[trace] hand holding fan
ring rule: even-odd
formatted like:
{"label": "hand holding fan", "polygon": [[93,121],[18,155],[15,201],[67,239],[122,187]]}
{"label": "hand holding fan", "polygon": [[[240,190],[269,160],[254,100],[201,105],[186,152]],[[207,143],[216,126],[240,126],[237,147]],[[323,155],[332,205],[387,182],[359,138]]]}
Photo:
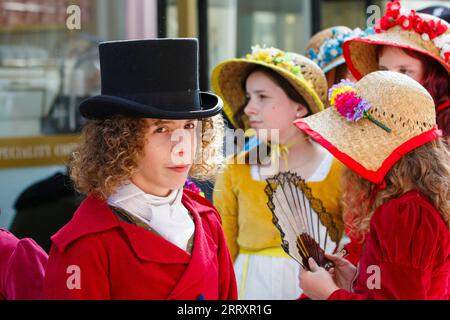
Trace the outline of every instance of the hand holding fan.
{"label": "hand holding fan", "polygon": [[309,270],[308,259],[312,256],[319,266],[329,269],[333,266],[332,262],[325,258],[325,252],[330,253],[336,252],[341,236],[341,234],[334,224],[332,217],[325,209],[321,201],[313,197],[311,190],[303,179],[294,173],[288,172],[283,172],[265,180],[268,182],[265,191],[268,196],[268,205],[273,215],[273,221],[281,233],[282,241],[282,246],[285,252],[302,265],[305,269]]}

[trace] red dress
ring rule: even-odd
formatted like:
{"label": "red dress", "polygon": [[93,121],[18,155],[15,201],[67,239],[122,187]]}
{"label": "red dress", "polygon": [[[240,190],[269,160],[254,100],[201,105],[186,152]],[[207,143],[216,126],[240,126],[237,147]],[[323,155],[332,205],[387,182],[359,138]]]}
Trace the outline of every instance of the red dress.
{"label": "red dress", "polygon": [[45,268],[47,263],[47,254],[34,240],[27,238],[19,240],[12,234],[6,230],[0,228],[0,300],[34,300],[43,298],[43,285]]}
{"label": "red dress", "polygon": [[83,202],[71,221],[54,236],[44,283],[45,297],[51,299],[153,299],[157,300],[168,299],[237,299],[236,281],[231,258],[224,237],[219,216],[216,210],[205,198],[185,190],[181,201],[193,216],[195,225],[194,243],[191,255],[158,235],[141,227],[120,220],[110,209],[105,201],[101,201],[91,195]]}
{"label": "red dress", "polygon": [[[427,199],[416,191],[410,191],[398,198],[385,203],[376,210],[371,220],[370,231],[367,235],[358,268],[358,275],[353,285],[353,293],[340,289],[330,295],[329,300],[372,299],[418,299],[423,300],[448,299],[450,294],[450,233],[446,224],[439,212]],[[376,277],[379,275],[380,281],[377,285]]]}

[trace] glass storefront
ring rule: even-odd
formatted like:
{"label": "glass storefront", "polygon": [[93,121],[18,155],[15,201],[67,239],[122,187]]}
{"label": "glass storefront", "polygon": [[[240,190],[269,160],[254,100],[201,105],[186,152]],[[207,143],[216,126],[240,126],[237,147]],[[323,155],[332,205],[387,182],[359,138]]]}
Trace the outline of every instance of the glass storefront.
{"label": "glass storefront", "polygon": [[75,1],[55,0],[1,0],[0,5],[0,191],[0,227],[8,227],[14,214],[14,202],[24,189],[35,182],[52,175],[57,171],[66,172],[65,165],[79,138],[79,132],[83,121],[78,112],[78,105],[82,99],[100,93],[100,80],[98,56],[98,42],[112,39],[124,39],[126,35],[126,14],[126,2],[122,0],[79,0]]}
{"label": "glass storefront", "polygon": [[209,66],[210,70],[219,62],[225,59],[242,56],[249,52],[252,45],[257,44],[282,48],[288,51],[302,52],[311,32],[310,27],[310,1],[284,0],[279,1],[263,0],[209,0],[208,5],[208,23]]}

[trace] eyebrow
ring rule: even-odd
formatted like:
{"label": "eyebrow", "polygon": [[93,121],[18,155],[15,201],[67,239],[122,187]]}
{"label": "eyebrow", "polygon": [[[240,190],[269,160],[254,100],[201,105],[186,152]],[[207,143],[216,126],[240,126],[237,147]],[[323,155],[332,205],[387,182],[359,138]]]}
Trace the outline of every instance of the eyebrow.
{"label": "eyebrow", "polygon": [[[410,65],[400,65],[395,67],[399,68],[409,68],[412,66]],[[386,68],[387,70],[387,67],[383,65],[379,65],[379,68]]]}
{"label": "eyebrow", "polygon": [[173,123],[173,121],[167,120],[156,120],[151,124],[155,126],[156,126],[164,124],[169,124]]}
{"label": "eyebrow", "polygon": [[[151,125],[155,126],[162,125],[172,125],[176,124],[175,120],[171,120],[157,119],[159,120],[155,120]],[[186,123],[193,122],[199,119],[184,119]]]}
{"label": "eyebrow", "polygon": [[[251,92],[255,93],[268,93],[268,91],[264,90],[256,90]],[[249,93],[248,90],[247,93]]]}

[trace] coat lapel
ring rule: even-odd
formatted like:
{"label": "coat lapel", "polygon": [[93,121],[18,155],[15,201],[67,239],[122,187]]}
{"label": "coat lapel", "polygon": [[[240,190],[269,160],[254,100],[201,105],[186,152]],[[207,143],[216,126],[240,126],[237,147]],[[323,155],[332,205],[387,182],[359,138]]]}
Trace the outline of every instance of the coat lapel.
{"label": "coat lapel", "polygon": [[136,256],[143,261],[163,263],[164,264],[188,264],[192,257],[185,251],[158,235],[150,231],[138,226],[129,223],[121,222],[121,227],[125,232],[132,248]]}

